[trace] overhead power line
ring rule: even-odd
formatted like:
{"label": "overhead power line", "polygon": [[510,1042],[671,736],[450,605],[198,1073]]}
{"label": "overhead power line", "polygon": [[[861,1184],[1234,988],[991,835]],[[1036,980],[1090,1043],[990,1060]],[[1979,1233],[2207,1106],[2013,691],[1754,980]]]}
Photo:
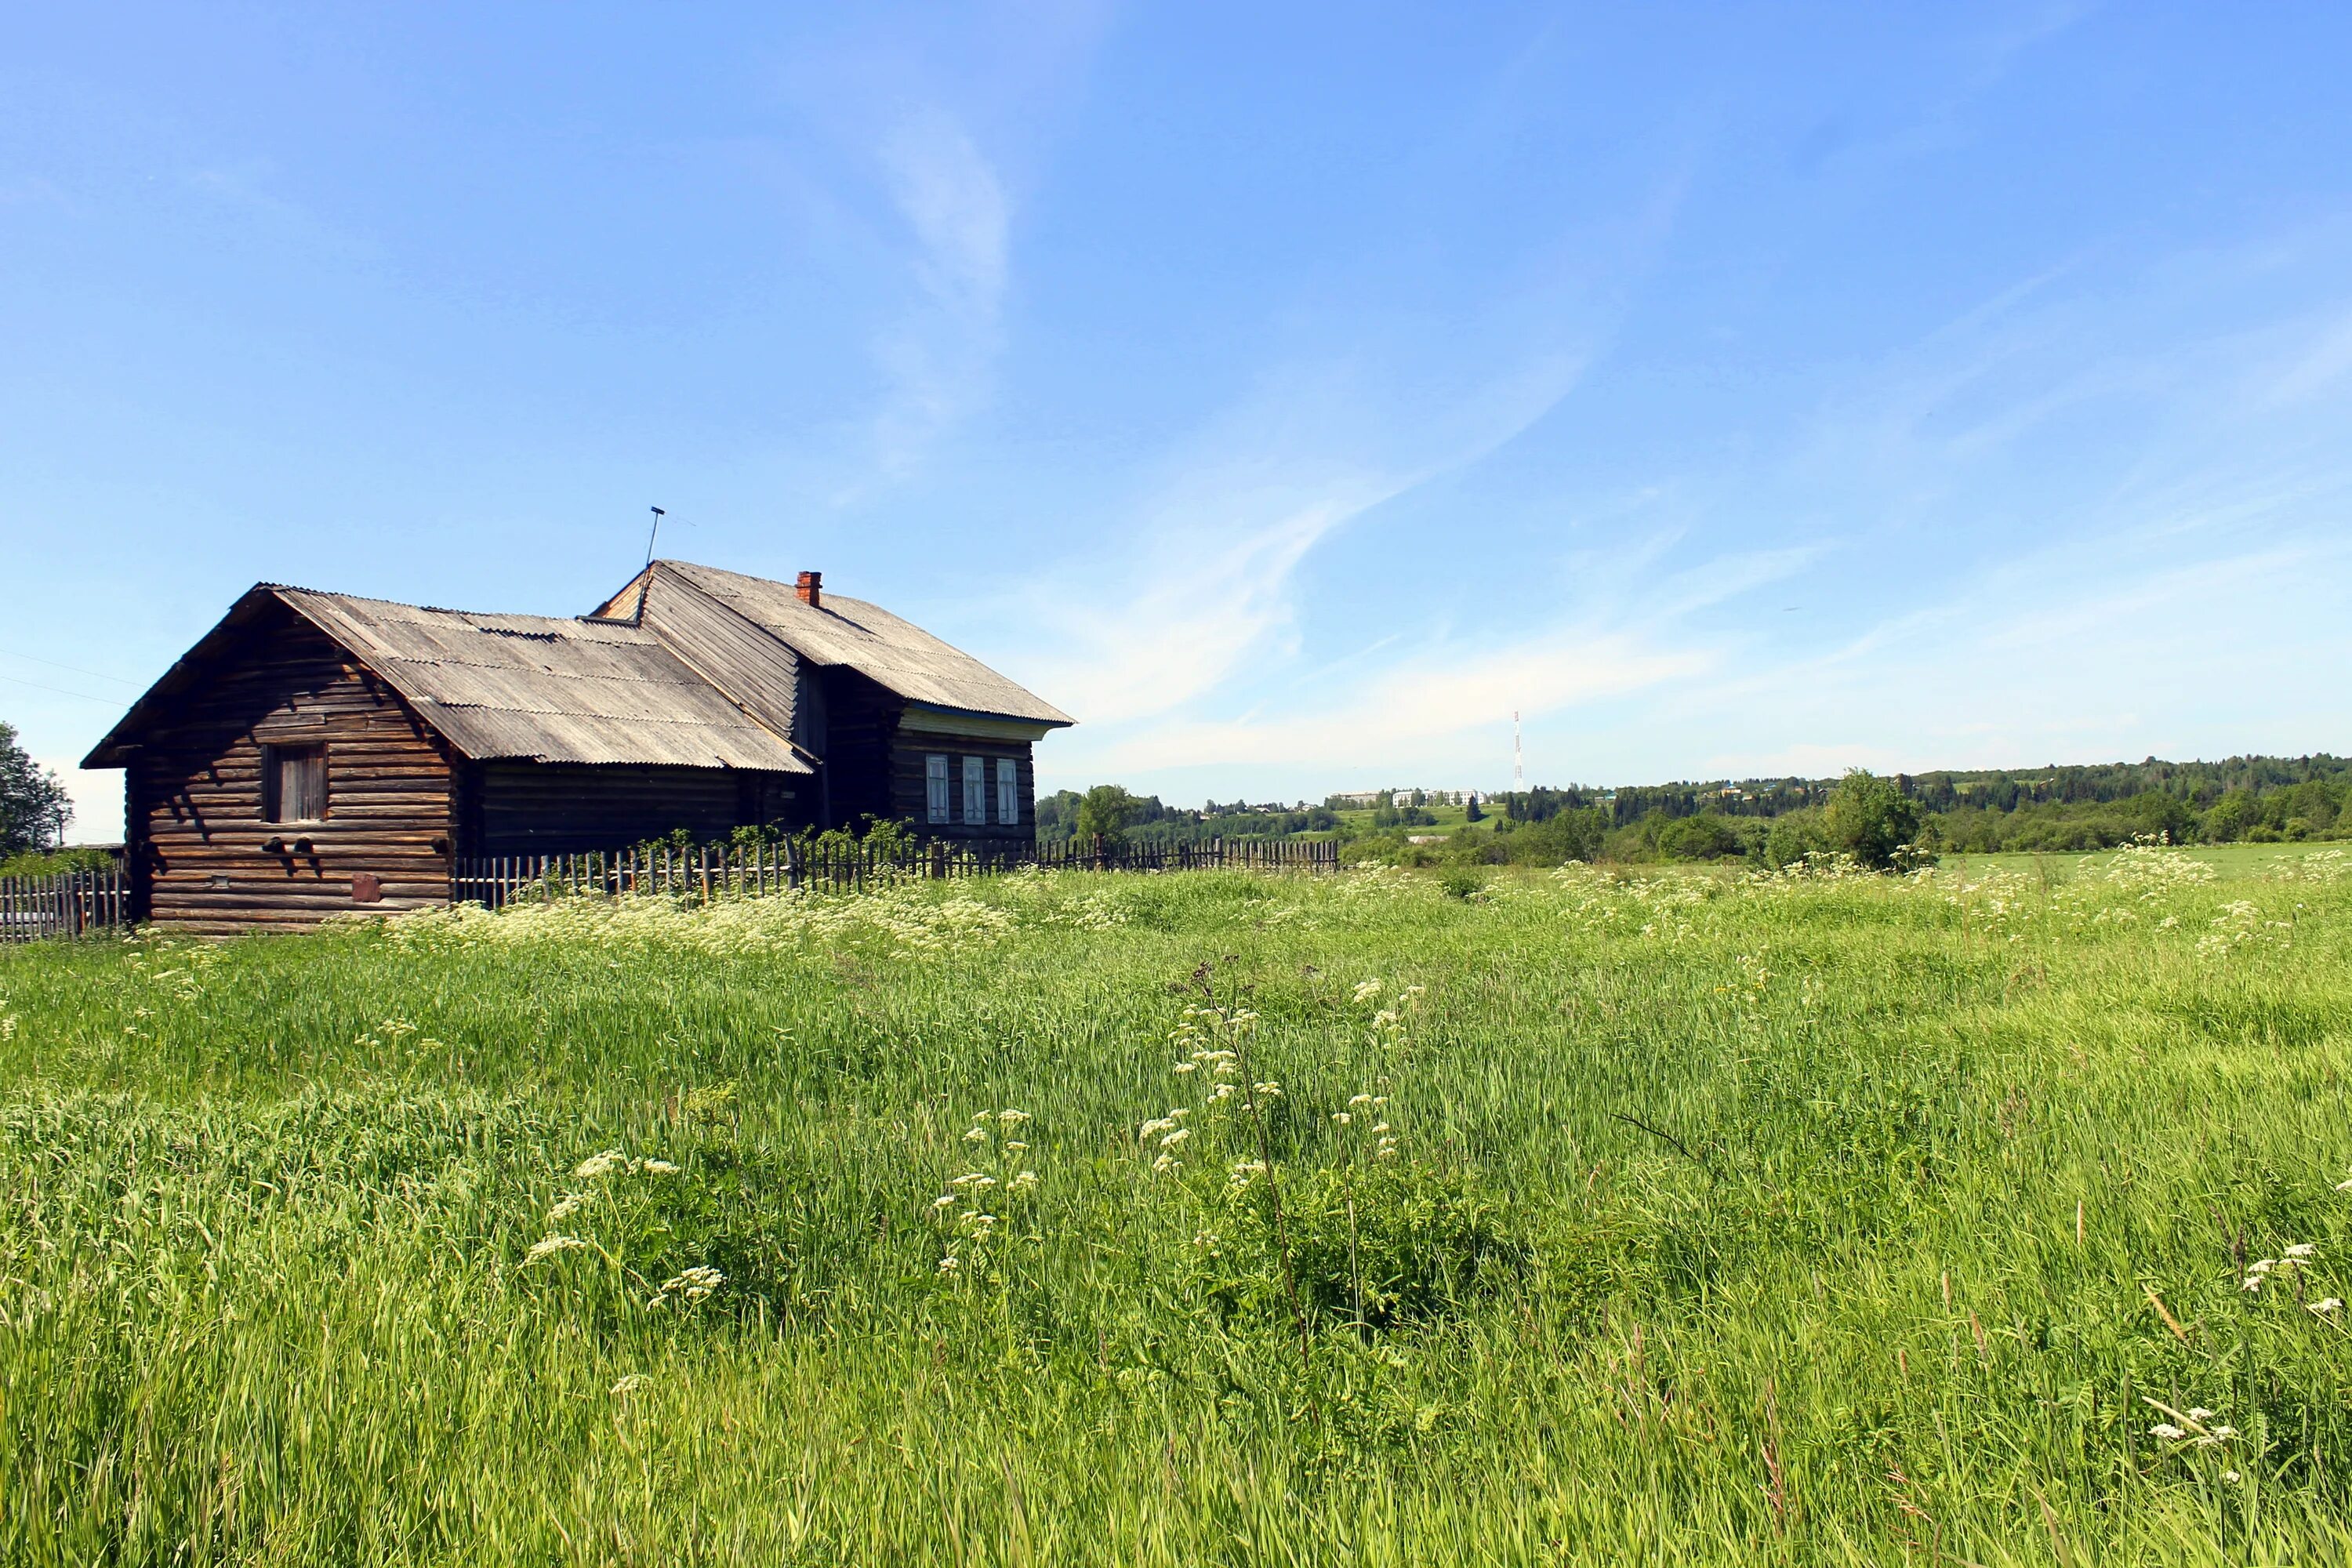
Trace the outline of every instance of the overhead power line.
{"label": "overhead power line", "polygon": [[119,684],[136,687],[140,682],[0,647],[0,656],[26,661]]}
{"label": "overhead power line", "polygon": [[55,687],[10,676],[0,675],[0,680],[45,691],[111,706],[121,705],[120,698],[100,696]]}

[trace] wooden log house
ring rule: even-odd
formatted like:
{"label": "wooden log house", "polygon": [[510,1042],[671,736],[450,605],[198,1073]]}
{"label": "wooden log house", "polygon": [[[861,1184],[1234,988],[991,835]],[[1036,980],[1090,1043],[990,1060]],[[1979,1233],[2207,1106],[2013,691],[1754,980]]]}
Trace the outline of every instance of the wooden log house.
{"label": "wooden log house", "polygon": [[255,586],[128,711],[83,764],[123,768],[133,917],[199,933],[301,928],[333,914],[446,903],[460,858],[613,850],[682,828],[704,840],[748,825],[831,827],[869,817],[908,821],[925,837],[1034,838],[1034,742],[1071,719],[979,661],[876,605],[826,595],[814,571],[791,585],[679,562],[656,561],[590,615],[570,618],[444,611],[267,584]]}

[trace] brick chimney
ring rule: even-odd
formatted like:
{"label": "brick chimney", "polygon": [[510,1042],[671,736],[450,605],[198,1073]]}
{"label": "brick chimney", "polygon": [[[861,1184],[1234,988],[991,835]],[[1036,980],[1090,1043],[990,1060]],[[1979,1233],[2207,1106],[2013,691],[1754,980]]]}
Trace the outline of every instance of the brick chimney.
{"label": "brick chimney", "polygon": [[799,600],[814,608],[821,608],[821,572],[801,571],[795,585],[795,595]]}

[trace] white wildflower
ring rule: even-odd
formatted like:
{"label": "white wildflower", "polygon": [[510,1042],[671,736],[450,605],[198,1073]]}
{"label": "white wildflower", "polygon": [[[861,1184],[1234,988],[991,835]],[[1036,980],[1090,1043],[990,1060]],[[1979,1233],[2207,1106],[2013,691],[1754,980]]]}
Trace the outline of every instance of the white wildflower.
{"label": "white wildflower", "polygon": [[2332,1314],[2340,1310],[2343,1304],[2339,1299],[2331,1296],[2308,1304],[2308,1311],[2324,1316]]}
{"label": "white wildflower", "polygon": [[2192,1406],[2188,1413],[2188,1417],[2190,1421],[2201,1423],[2211,1419],[2217,1415],[2216,1411],[2200,1406]]}
{"label": "white wildflower", "polygon": [[658,1297],[665,1299],[676,1297],[690,1303],[698,1303],[709,1298],[724,1282],[725,1277],[716,1268],[701,1265],[688,1268],[663,1283]]}
{"label": "white wildflower", "polygon": [[1039,1184],[1039,1178],[1034,1171],[1024,1170],[1013,1178],[1009,1186],[1009,1190],[1016,1192],[1024,1192],[1032,1190]]}
{"label": "white wildflower", "polygon": [[1352,1115],[1349,1112],[1344,1110],[1333,1114],[1332,1119],[1334,1122],[1342,1125],[1347,1125],[1352,1122]]}
{"label": "white wildflower", "polygon": [[941,1258],[937,1269],[942,1275],[951,1275],[957,1272],[960,1267],[958,1258],[951,1254]]}
{"label": "white wildflower", "polygon": [[1009,1127],[1032,1120],[1030,1114],[1017,1110],[1007,1109],[996,1113],[999,1122]]}
{"label": "white wildflower", "polygon": [[1374,1103],[1372,1098],[1369,1093],[1358,1093],[1352,1097],[1348,1103],[1349,1110]]}
{"label": "white wildflower", "polygon": [[2242,1480],[2242,1475],[2234,1469],[2224,1470],[2221,1479],[2227,1483],[2236,1485]]}
{"label": "white wildflower", "polygon": [[2188,1435],[2184,1429],[2169,1423],[2158,1423],[2149,1428],[2150,1435],[2165,1441],[2174,1441],[2183,1438]]}
{"label": "white wildflower", "polygon": [[561,1252],[586,1247],[589,1244],[581,1238],[567,1235],[551,1234],[535,1242],[527,1251],[524,1260],[526,1265]]}
{"label": "white wildflower", "polygon": [[2301,1260],[2315,1257],[2316,1249],[2315,1244],[2293,1244],[2284,1249],[2284,1258],[2287,1259]]}
{"label": "white wildflower", "polygon": [[623,1377],[612,1386],[608,1393],[614,1396],[625,1396],[634,1393],[645,1385],[647,1380],[643,1374],[632,1373]]}
{"label": "white wildflower", "polygon": [[953,1194],[944,1194],[933,1200],[932,1205],[934,1209],[943,1209],[954,1206],[958,1202],[958,1196]]}
{"label": "white wildflower", "polygon": [[569,1193],[560,1199],[551,1209],[548,1215],[548,1223],[551,1225],[560,1224],[586,1205],[590,1199],[584,1194]]}
{"label": "white wildflower", "polygon": [[665,1175],[679,1173],[680,1169],[678,1165],[668,1161],[656,1158],[647,1158],[643,1161],[640,1167],[646,1173]]}
{"label": "white wildflower", "polygon": [[1382,988],[1382,983],[1377,979],[1370,979],[1360,983],[1354,987],[1352,1000],[1360,1005],[1379,995]]}
{"label": "white wildflower", "polygon": [[625,1156],[617,1150],[609,1150],[585,1159],[575,1168],[573,1174],[576,1179],[586,1180],[599,1179],[622,1167],[625,1163]]}
{"label": "white wildflower", "polygon": [[985,1142],[989,1135],[983,1128],[974,1126],[963,1136],[966,1142]]}

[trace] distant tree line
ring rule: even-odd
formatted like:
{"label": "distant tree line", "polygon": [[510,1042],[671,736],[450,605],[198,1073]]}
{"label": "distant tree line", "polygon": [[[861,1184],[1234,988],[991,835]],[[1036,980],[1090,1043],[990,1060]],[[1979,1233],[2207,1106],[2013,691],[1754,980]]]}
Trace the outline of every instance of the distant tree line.
{"label": "distant tree line", "polygon": [[1865,864],[1889,866],[1938,855],[2023,851],[2085,852],[2154,835],[2179,844],[2352,838],[2352,760],[2318,754],[2294,758],[2244,755],[2213,763],[2147,761],[2023,770],[1942,771],[1916,775],[1718,780],[1625,787],[1547,786],[1493,795],[1437,842],[1412,843],[1440,820],[1419,792],[1382,793],[1369,810],[1342,811],[1335,796],[1320,806],[1210,803],[1195,812],[1109,785],[1040,798],[1040,837],[1171,843],[1221,837],[1322,836],[1342,839],[1345,858],[1409,862],[1737,861],[1774,868],[1818,853],[1850,853]]}
{"label": "distant tree line", "polygon": [[1138,795],[1118,785],[1098,785],[1083,793],[1065,789],[1036,799],[1037,837],[1051,844],[1069,841],[1165,845],[1203,842],[1212,838],[1284,837],[1336,833],[1342,826],[1339,816],[1327,806],[1208,803],[1199,809],[1167,806],[1157,795]]}

